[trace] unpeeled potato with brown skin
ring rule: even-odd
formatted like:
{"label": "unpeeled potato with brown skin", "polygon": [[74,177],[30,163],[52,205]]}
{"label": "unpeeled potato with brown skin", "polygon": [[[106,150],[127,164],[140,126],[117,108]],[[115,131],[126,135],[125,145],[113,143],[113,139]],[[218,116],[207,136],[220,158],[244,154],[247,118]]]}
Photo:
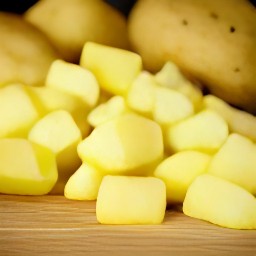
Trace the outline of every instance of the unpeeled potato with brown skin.
{"label": "unpeeled potato with brown skin", "polygon": [[44,34],[32,25],[22,19],[20,15],[13,14],[5,12],[0,12],[0,68],[0,87],[10,83],[23,83],[28,85],[37,86],[42,86],[50,65],[51,65],[52,61],[59,57],[54,48]]}
{"label": "unpeeled potato with brown skin", "polygon": [[156,1],[152,0],[139,0],[132,10],[129,18],[128,29],[129,37],[133,50],[137,52],[142,56],[145,68],[153,72],[158,71],[164,64],[168,60],[175,62],[182,70],[198,80],[207,87],[208,87],[211,93],[221,98],[229,103],[255,114],[256,110],[256,15],[255,7],[248,0],[160,0]]}
{"label": "unpeeled potato with brown skin", "polygon": [[49,38],[59,51],[63,58],[67,61],[78,63],[84,43],[88,41],[92,41],[103,44],[126,49],[129,47],[127,29],[126,17],[119,11],[102,0],[41,0],[24,13],[24,18],[44,32]]}

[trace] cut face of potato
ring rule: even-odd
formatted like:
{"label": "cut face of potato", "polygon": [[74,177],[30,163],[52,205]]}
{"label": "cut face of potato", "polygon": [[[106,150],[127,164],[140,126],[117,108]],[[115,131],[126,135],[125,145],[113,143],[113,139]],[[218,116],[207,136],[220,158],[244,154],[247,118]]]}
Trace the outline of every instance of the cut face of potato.
{"label": "cut face of potato", "polygon": [[[19,85],[13,85],[7,86],[3,88],[0,88],[0,138],[7,137],[26,137],[30,129],[33,125],[39,118],[39,114],[28,94],[27,94],[24,86],[17,84]],[[16,103],[17,108],[14,106]]]}
{"label": "cut face of potato", "polygon": [[150,73],[146,71],[142,71],[133,81],[128,91],[126,99],[127,99],[127,104],[132,110],[152,119],[158,123],[162,126],[170,125],[177,122],[190,116],[194,113],[194,107],[190,99],[180,92],[166,86],[158,84],[154,76]]}
{"label": "cut face of potato", "polygon": [[92,167],[87,164],[83,163],[68,180],[65,186],[64,193],[65,197],[69,199],[76,200],[96,200],[97,198],[98,192],[103,176],[103,174],[98,170]]}
{"label": "cut face of potato", "polygon": [[161,179],[165,182],[167,194],[167,203],[172,204],[183,203],[187,190],[190,185],[196,177],[206,172],[211,159],[210,155],[198,151],[192,150],[187,150],[172,155],[163,160],[157,167],[154,172],[154,176]]}
{"label": "cut face of potato", "polygon": [[31,99],[34,105],[38,111],[41,117],[53,111],[60,110],[65,110],[71,114],[74,120],[79,128],[81,132],[83,137],[87,136],[89,134],[90,128],[89,124],[85,121],[88,113],[90,109],[86,103],[80,98],[73,94],[64,92],[64,91],[49,87],[44,86],[42,87],[31,87],[27,86],[25,88]]}
{"label": "cut face of potato", "polygon": [[84,103],[86,105],[91,108],[98,102],[100,90],[98,83],[94,75],[91,71],[87,70],[76,64],[66,62],[62,60],[55,60],[50,67],[48,71],[45,83],[46,87],[54,88],[70,94],[75,96],[81,99]]}
{"label": "cut face of potato", "polygon": [[230,105],[223,100],[213,95],[207,95],[203,97],[203,103],[205,108],[213,110],[224,118],[228,124],[231,132],[240,134],[247,137],[255,142],[256,142],[256,117],[253,115],[245,111],[240,110]]}
{"label": "cut face of potato", "polygon": [[166,206],[166,191],[164,182],[157,178],[151,177],[114,176],[109,175],[104,177],[100,186],[96,207],[96,215],[99,222],[103,224],[161,224],[164,218]]}
{"label": "cut face of potato", "polygon": [[247,190],[252,194],[256,195],[256,144],[246,137],[238,134],[232,133],[213,158],[209,166],[208,172],[213,175],[215,175],[235,183]]}
{"label": "cut face of potato", "polygon": [[101,170],[106,174],[125,175],[149,175],[158,163],[162,160],[163,154],[163,141],[161,128],[156,122],[133,113],[125,113],[102,124],[96,127],[89,136],[85,138],[82,142],[78,144],[78,153],[82,161]]}
{"label": "cut face of potato", "polygon": [[102,89],[103,89],[109,93],[118,95],[125,96],[131,84],[134,79],[140,72],[142,68],[142,62],[141,57],[137,54],[133,52],[118,48],[95,43],[93,42],[87,42],[84,46],[81,54],[80,63],[81,66],[88,69],[93,72],[97,79]]}
{"label": "cut face of potato", "polygon": [[225,141],[227,139],[229,132],[227,124],[221,116],[210,110],[204,110],[188,118],[175,125],[170,127],[166,134],[167,138],[167,145],[172,151],[176,152],[184,150],[197,150],[202,151],[208,153],[215,153]]}
{"label": "cut face of potato", "polygon": [[196,178],[189,188],[186,195],[183,205],[183,212],[188,216],[201,219],[224,227],[236,229],[256,229],[256,200],[254,196],[241,187],[224,179],[207,174],[203,174]]}
{"label": "cut face of potato", "polygon": [[58,110],[50,113],[46,115],[42,118],[34,125],[30,131],[28,136],[29,140],[33,142],[48,148],[53,152],[56,158],[59,175],[58,183],[61,183],[62,186],[55,190],[56,193],[63,193],[64,185],[67,181],[70,176],[78,167],[81,163],[77,153],[77,145],[82,139],[81,133],[70,113],[64,110]]}
{"label": "cut face of potato", "polygon": [[56,183],[58,176],[57,166],[53,152],[49,149],[21,138],[5,138],[0,140],[0,193],[24,195],[43,195],[48,193]]}
{"label": "cut face of potato", "polygon": [[194,113],[194,108],[192,102],[185,96],[181,93],[171,89],[163,87],[158,87],[155,91],[155,104],[153,112],[153,119],[158,123],[162,125],[171,125],[181,121],[193,115]]}
{"label": "cut face of potato", "polygon": [[136,77],[131,84],[127,93],[127,98],[126,96],[128,106],[135,111],[143,115],[150,117],[152,117],[152,112],[154,108],[156,95],[155,94],[155,90],[158,85],[154,79],[153,75],[146,71],[142,71]]}
{"label": "cut face of potato", "polygon": [[160,85],[177,91],[180,92],[189,98],[193,104],[195,110],[197,111],[201,109],[202,107],[202,103],[203,95],[202,91],[199,87],[199,86],[193,84],[183,75],[178,66],[174,63],[170,61],[167,61],[161,69],[160,71],[155,74],[155,79]]}
{"label": "cut face of potato", "polygon": [[125,113],[129,111],[129,110],[123,97],[117,95],[110,98],[110,99],[105,102],[100,104],[96,107],[89,113],[87,118],[88,122],[91,126],[95,127],[105,122]]}

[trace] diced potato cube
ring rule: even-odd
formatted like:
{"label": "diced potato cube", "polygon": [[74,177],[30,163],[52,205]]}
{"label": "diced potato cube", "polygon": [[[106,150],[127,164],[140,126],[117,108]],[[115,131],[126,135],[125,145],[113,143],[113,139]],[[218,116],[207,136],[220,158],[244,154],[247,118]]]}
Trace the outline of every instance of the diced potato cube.
{"label": "diced potato cube", "polygon": [[167,88],[175,89],[180,88],[187,79],[184,76],[181,72],[178,66],[172,62],[171,61],[167,61],[159,71],[155,74],[155,78],[158,83],[162,86],[169,87]]}
{"label": "diced potato cube", "polygon": [[154,173],[154,176],[163,180],[165,183],[167,191],[167,202],[170,204],[183,203],[187,190],[190,185],[196,177],[206,172],[212,156],[198,151],[187,150],[189,151],[185,151],[179,152],[168,157],[161,162],[157,167]]}
{"label": "diced potato cube", "polygon": [[96,215],[99,222],[103,224],[161,224],[164,218],[166,206],[166,190],[164,182],[159,179],[152,177],[143,177],[121,176],[105,176],[100,186],[96,207]]}
{"label": "diced potato cube", "polygon": [[208,153],[215,153],[225,141],[227,139],[229,132],[227,123],[223,119],[223,118],[213,111],[209,110],[204,110],[188,118],[173,126],[171,126],[167,132],[167,139],[168,147],[175,152],[192,149],[202,151]]}
{"label": "diced potato cube", "polygon": [[28,140],[21,138],[4,138],[0,140],[0,193],[24,195],[43,195],[48,193],[52,189],[56,182],[58,177],[57,167],[55,157],[52,151],[47,148],[28,141]]}
{"label": "diced potato cube", "polygon": [[111,97],[110,99],[94,108],[89,114],[87,118],[88,122],[91,126],[95,127],[101,124],[118,116],[129,111],[128,107],[126,105],[124,98],[121,96],[116,95],[116,96]]}
{"label": "diced potato cube", "polygon": [[143,115],[143,116],[151,118],[157,122],[161,125],[166,125],[172,124],[181,120],[193,114],[194,113],[194,109],[193,105],[189,99],[181,93],[176,91],[169,88],[159,86],[155,80],[153,75],[146,71],[142,71],[136,78],[133,82],[128,92],[127,97],[127,105],[133,110]]}
{"label": "diced potato cube", "polygon": [[68,179],[78,167],[82,163],[77,153],[77,147],[78,143],[82,140],[81,133],[79,129],[74,121],[72,117],[67,111],[63,110],[59,110],[50,113],[38,121],[32,128],[28,136],[29,140],[40,145],[47,147],[53,151],[56,157],[59,174],[59,178],[56,187],[59,189],[55,189],[55,193],[63,193],[64,186]]}
{"label": "diced potato cube", "polygon": [[49,87],[27,87],[26,89],[34,104],[39,112],[41,117],[53,111],[60,110],[65,110],[69,112],[72,116],[74,120],[79,128],[81,132],[83,137],[87,136],[90,130],[90,126],[86,120],[90,109],[86,103],[79,97],[57,89]]}
{"label": "diced potato cube", "polygon": [[194,106],[195,111],[199,111],[202,107],[202,103],[203,95],[202,91],[198,86],[193,84],[182,74],[177,65],[170,61],[167,61],[161,70],[155,74],[155,78],[158,83],[162,86],[176,90],[188,97],[190,99]]}
{"label": "diced potato cube", "polygon": [[221,178],[208,174],[204,174],[197,177],[190,186],[187,192],[183,205],[183,212],[188,216],[204,220],[224,227],[236,229],[256,229],[256,200],[254,196],[241,187]]}
{"label": "diced potato cube", "polygon": [[214,156],[209,167],[208,172],[213,175],[215,175],[235,183],[239,185],[247,190],[252,194],[256,195],[256,144],[246,137],[238,134],[232,133],[216,154]]}
{"label": "diced potato cube", "polygon": [[33,125],[39,118],[39,114],[36,108],[22,85],[10,85],[0,89],[0,138],[9,137],[26,137],[29,130]]}
{"label": "diced potato cube", "polygon": [[101,87],[108,92],[113,94],[125,96],[127,92],[129,87],[136,76],[138,75],[142,68],[142,61],[141,57],[137,54],[133,52],[121,49],[92,42],[86,42],[83,48],[80,61],[80,65],[92,71],[95,75]]}
{"label": "diced potato cube", "polygon": [[240,110],[233,107],[227,103],[223,100],[213,95],[206,95],[203,100],[204,104],[205,107],[214,111],[215,111],[225,119],[229,126],[231,132],[240,134],[249,138],[256,142],[256,117],[253,115],[245,111]]}
{"label": "diced potato cube", "polygon": [[93,73],[90,71],[78,65],[71,63],[66,62],[62,60],[55,60],[52,64],[48,72],[46,79],[45,85],[48,87],[55,88],[60,90],[71,94],[76,96],[80,98],[90,107],[94,107],[97,103],[99,98],[99,94],[100,90],[99,85]]}
{"label": "diced potato cube", "polygon": [[191,102],[187,97],[182,94],[171,89],[162,87],[158,87],[155,91],[155,102],[153,112],[153,119],[157,122],[162,125],[170,125],[180,121],[194,114],[194,108]]}
{"label": "diced potato cube", "polygon": [[65,197],[69,199],[78,200],[96,200],[97,198],[98,192],[103,176],[101,172],[87,164],[83,163],[74,174],[70,177],[65,186],[64,193]]}
{"label": "diced potato cube", "polygon": [[122,175],[127,174],[142,175],[150,173],[162,159],[163,155],[163,141],[161,128],[157,123],[151,120],[133,113],[126,113],[102,124],[96,127],[89,136],[82,141],[78,146],[78,153],[83,162],[85,162],[108,174],[113,174]]}
{"label": "diced potato cube", "polygon": [[157,84],[154,79],[153,75],[148,72],[144,71],[142,71],[134,80],[131,85],[128,91],[127,96],[127,104],[131,109],[148,117],[152,117],[152,113],[155,105],[155,90],[158,85]]}

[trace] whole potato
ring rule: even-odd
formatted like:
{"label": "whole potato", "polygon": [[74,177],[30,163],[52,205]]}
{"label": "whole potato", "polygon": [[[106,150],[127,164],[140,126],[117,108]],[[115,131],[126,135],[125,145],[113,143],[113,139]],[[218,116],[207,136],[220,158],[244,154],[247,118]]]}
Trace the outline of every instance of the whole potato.
{"label": "whole potato", "polygon": [[0,74],[0,87],[8,83],[17,82],[24,83],[30,85],[42,85],[49,67],[54,59],[59,58],[55,50],[45,35],[32,25],[22,19],[22,17],[17,14],[13,14],[5,12],[0,12],[0,67],[1,65]]}
{"label": "whole potato", "polygon": [[146,68],[152,71],[158,71],[167,60],[172,60],[186,73],[197,79],[209,88],[210,92],[230,103],[253,113],[256,113],[256,17],[255,7],[248,0],[160,0],[156,1],[152,0],[139,0],[132,10],[129,17],[128,28],[129,37],[132,45],[132,48],[142,56]]}
{"label": "whole potato", "polygon": [[74,62],[78,63],[83,46],[86,41],[93,41],[95,42],[122,48],[128,48],[128,42],[126,18],[123,14],[102,0],[41,0],[34,5],[24,14],[24,18],[42,30],[49,38],[66,61]]}

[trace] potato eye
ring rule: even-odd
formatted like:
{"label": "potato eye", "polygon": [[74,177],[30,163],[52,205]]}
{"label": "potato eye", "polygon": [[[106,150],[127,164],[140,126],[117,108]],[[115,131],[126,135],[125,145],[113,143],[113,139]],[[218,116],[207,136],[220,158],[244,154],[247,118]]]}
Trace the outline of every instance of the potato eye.
{"label": "potato eye", "polygon": [[216,13],[212,12],[210,13],[210,17],[214,19],[218,19],[218,15]]}
{"label": "potato eye", "polygon": [[185,27],[186,26],[188,25],[188,21],[184,19],[183,18],[182,23]]}
{"label": "potato eye", "polygon": [[236,27],[231,26],[230,28],[230,32],[233,33],[234,33],[236,29],[234,28]]}

